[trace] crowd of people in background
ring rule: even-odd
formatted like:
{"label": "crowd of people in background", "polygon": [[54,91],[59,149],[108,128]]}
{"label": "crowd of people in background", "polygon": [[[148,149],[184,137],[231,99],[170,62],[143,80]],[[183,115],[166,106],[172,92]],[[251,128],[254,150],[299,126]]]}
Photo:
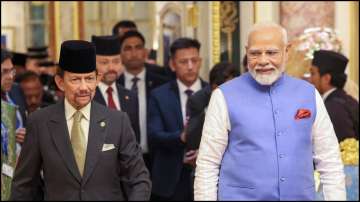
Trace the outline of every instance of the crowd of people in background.
{"label": "crowd of people in background", "polygon": [[[92,36],[91,41],[82,46],[75,40],[69,42],[68,53],[65,44],[59,64],[50,58],[47,47],[29,47],[26,53],[14,52],[1,48],[1,100],[18,106],[16,117],[16,137],[18,154],[24,156],[19,159],[28,164],[42,162],[46,165],[47,155],[41,160],[37,159],[33,153],[36,148],[25,147],[27,153],[21,153],[22,145],[27,141],[29,129],[32,139],[36,130],[44,130],[27,124],[36,123],[37,116],[28,121],[30,115],[40,110],[56,113],[51,107],[66,100],[72,84],[92,83],[92,78],[99,81],[89,92],[97,103],[112,110],[125,112],[128,118],[110,120],[119,120],[119,125],[129,122],[129,126],[126,130],[133,134],[137,150],[127,150],[119,154],[130,158],[120,159],[125,163],[116,171],[109,168],[114,163],[100,164],[96,168],[84,167],[84,178],[88,169],[100,169],[110,175],[93,172],[97,181],[88,180],[90,185],[100,187],[83,191],[89,194],[79,198],[68,189],[64,196],[75,200],[82,199],[95,200],[102,197],[113,199],[156,200],[194,200],[194,180],[197,195],[196,199],[225,199],[230,200],[244,197],[251,200],[259,196],[255,187],[262,184],[255,180],[243,185],[234,182],[239,179],[275,177],[254,167],[250,170],[244,170],[250,167],[243,166],[240,157],[246,159],[252,155],[257,158],[265,157],[260,153],[256,153],[257,148],[265,151],[269,146],[255,140],[250,135],[261,129],[273,128],[265,124],[258,125],[259,121],[265,123],[270,112],[255,109],[259,99],[277,103],[281,113],[286,111],[287,106],[304,101],[303,97],[284,95],[294,89],[304,96],[314,91],[310,83],[301,85],[287,77],[275,77],[290,83],[291,89],[285,90],[280,87],[272,95],[274,100],[269,99],[269,94],[258,93],[266,90],[252,83],[251,77],[259,79],[266,85],[272,85],[273,81],[267,80],[261,76],[262,71],[279,71],[279,75],[283,74],[282,66],[286,52],[286,47],[281,30],[273,27],[265,27],[267,36],[273,36],[270,40],[263,37],[264,31],[254,29],[249,39],[247,53],[243,60],[244,69],[249,70],[240,77],[240,68],[228,62],[222,62],[214,65],[209,74],[209,84],[198,75],[204,63],[200,53],[201,45],[197,39],[184,37],[178,38],[171,44],[169,64],[158,65],[154,59],[154,50],[147,49],[145,38],[133,21],[125,20],[114,25],[112,35],[100,36]],[[343,54],[321,50],[315,52],[310,80],[325,100],[325,106],[335,130],[333,146],[347,137],[359,138],[358,103],[342,90],[346,79],[345,70],[348,60]],[[43,177],[51,178],[51,174],[40,175],[41,165],[34,169],[25,169],[30,167],[21,167],[15,174],[13,199],[53,199],[63,199],[62,195],[51,193],[62,186],[73,186],[69,184],[55,185]],[[119,198],[114,195],[119,192],[104,191],[101,187],[113,189],[111,182],[105,183],[100,178],[106,178],[117,171],[128,175],[118,177],[125,184]],[[31,181],[36,189],[26,190],[21,187],[21,180],[28,180],[23,173],[32,171],[32,176],[40,176],[39,180]],[[89,74],[96,71],[96,78],[89,76],[84,79],[73,77],[68,80],[58,77],[61,69],[75,74]],[[206,183],[213,185],[209,167],[219,166],[215,172],[220,173],[219,190],[207,187]],[[95,61],[91,61],[93,55],[81,57],[73,53],[84,47],[90,50],[93,45]],[[312,109],[321,106],[317,113],[323,113],[323,106],[315,103],[319,102],[317,95],[303,106]],[[238,156],[237,149],[231,150],[239,143],[245,149],[254,144],[259,146]],[[288,130],[304,129],[304,133],[311,132],[307,125],[298,125],[294,119],[294,127]],[[302,196],[284,188],[293,197],[311,199],[311,193],[306,193]],[[236,192],[228,183],[238,186],[249,186],[246,191]],[[296,168],[309,171],[306,175],[310,177],[311,166],[303,164]],[[286,132],[284,123],[280,123],[274,133]],[[240,111],[246,116],[232,110],[239,104],[248,107]],[[311,153],[306,150],[303,161],[312,162]],[[243,173],[237,174],[231,170],[236,163]],[[110,162],[114,159],[111,153],[100,157]],[[262,196],[275,199],[279,196],[264,192]],[[223,122],[228,114],[233,128],[226,128],[229,122]],[[243,141],[232,133],[246,134]],[[95,69],[74,70],[86,65]],[[263,64],[274,69],[258,70]],[[136,186],[144,192],[136,197]],[[265,184],[270,190],[275,189],[275,184]],[[213,93],[222,99],[211,101]],[[140,153],[132,159],[132,154],[126,153],[131,151]],[[73,69],[64,69],[64,63],[71,65]],[[265,160],[262,166],[275,166]],[[147,171],[140,169],[142,159]],[[223,142],[221,150],[213,149]],[[229,111],[221,109],[221,105],[226,105]],[[108,128],[116,130],[115,123]],[[132,145],[131,140],[120,139]],[[32,144],[39,140],[30,139]],[[81,97],[81,91],[74,94]],[[73,132],[68,124],[69,134]],[[305,147],[302,142],[296,146]],[[215,102],[221,103],[217,109]],[[246,112],[252,108],[256,112]],[[118,147],[128,147],[122,143]],[[201,169],[196,170],[198,162]],[[288,179],[281,177],[280,182]],[[89,149],[92,143],[89,138]],[[280,97],[288,100],[280,101]],[[251,103],[252,95],[255,101]],[[109,113],[100,108],[105,114]],[[233,93],[238,90],[243,92]],[[251,171],[255,172],[246,176]]]}

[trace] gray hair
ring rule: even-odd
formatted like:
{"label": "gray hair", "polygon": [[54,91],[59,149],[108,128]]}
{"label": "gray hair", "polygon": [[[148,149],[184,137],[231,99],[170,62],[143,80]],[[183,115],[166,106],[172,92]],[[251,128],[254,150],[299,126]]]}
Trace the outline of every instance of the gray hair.
{"label": "gray hair", "polygon": [[[279,29],[282,35],[282,37],[284,44],[287,44],[288,42],[287,31],[280,25],[276,23],[272,22],[259,22],[261,23],[257,23],[252,26],[248,33],[247,38],[249,40],[249,36],[254,32],[262,29],[269,28],[274,28]],[[249,42],[249,41],[247,41],[247,46]]]}

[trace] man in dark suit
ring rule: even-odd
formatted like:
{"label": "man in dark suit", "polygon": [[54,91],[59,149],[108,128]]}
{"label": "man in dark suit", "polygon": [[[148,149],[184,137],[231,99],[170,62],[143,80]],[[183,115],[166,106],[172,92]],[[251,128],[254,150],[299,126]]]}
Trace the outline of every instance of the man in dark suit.
{"label": "man in dark suit", "polygon": [[12,183],[11,200],[34,200],[34,185],[40,177],[40,169],[43,169],[44,187],[44,200],[149,200],[151,184],[148,171],[145,166],[141,155],[141,151],[136,142],[129,119],[126,113],[110,109],[92,101],[98,81],[96,70],[95,48],[90,42],[77,40],[63,41],[60,54],[60,68],[55,78],[56,83],[65,94],[65,99],[58,103],[32,113],[28,119],[28,135],[23,146]]}
{"label": "man in dark suit", "polygon": [[171,53],[170,66],[176,73],[177,79],[169,82],[152,91],[149,103],[149,110],[148,129],[150,142],[153,146],[154,158],[152,172],[153,192],[153,200],[192,200],[193,196],[191,175],[192,169],[191,165],[185,167],[185,164],[193,164],[196,157],[196,150],[185,151],[186,136],[185,135],[185,127],[188,117],[186,110],[186,103],[189,96],[208,85],[199,78],[199,70],[201,66],[200,48],[200,44],[197,40],[186,38],[178,38],[171,46]]}
{"label": "man in dark suit", "polygon": [[119,37],[115,36],[92,36],[92,42],[96,48],[96,55],[97,71],[101,77],[101,81],[97,86],[95,95],[94,100],[101,104],[106,106],[117,110],[126,112],[129,117],[138,142],[139,144],[140,136],[139,120],[138,109],[138,102],[137,95],[129,90],[126,89],[116,82],[121,65]]}
{"label": "man in dark suit", "polygon": [[21,116],[19,116],[19,120],[21,118],[23,124],[21,125],[25,126],[26,120],[26,105],[24,93],[19,84],[17,83],[13,83],[9,92],[8,93],[9,99],[10,97],[9,101],[15,103],[19,108],[18,107]]}
{"label": "man in dark suit", "polygon": [[147,132],[147,119],[148,97],[150,95],[150,91],[160,85],[166,82],[167,79],[151,72],[145,67],[146,52],[145,45],[145,40],[142,34],[136,31],[128,31],[120,38],[121,58],[123,64],[125,68],[124,73],[119,77],[118,82],[127,89],[131,90],[137,95],[139,103],[138,109],[139,109],[140,140],[140,145],[143,151],[144,155],[144,159],[151,173],[151,147],[148,143]]}
{"label": "man in dark suit", "polygon": [[209,103],[212,91],[225,82],[239,76],[239,72],[233,64],[225,62],[223,62],[215,65],[211,70],[209,74],[209,79],[210,85],[200,90],[190,97],[187,103],[187,107],[189,111],[190,116],[187,129],[186,131],[187,147],[188,150],[198,150],[201,138],[202,130],[205,118],[206,109]]}
{"label": "man in dark suit", "polygon": [[44,97],[52,98],[52,96],[46,93],[49,93],[43,89],[43,84],[41,83],[39,75],[31,71],[25,71],[25,72],[21,74],[18,78],[20,83],[20,86],[24,93],[26,101],[26,112],[27,116],[32,112],[50,105],[55,103],[55,100],[52,100],[52,102],[48,102],[48,101],[49,100]]}
{"label": "man in dark suit", "polygon": [[[152,49],[149,50],[145,48],[147,55],[145,59],[145,68],[149,71],[151,72],[167,78],[168,80],[176,78],[173,72],[169,69],[165,63],[165,67],[162,67],[156,64],[156,50]],[[112,34],[115,36],[119,36],[120,37],[124,36],[125,33],[129,31],[139,31],[135,22],[130,20],[122,20],[115,24],[112,30]]]}
{"label": "man in dark suit", "polygon": [[327,110],[334,127],[339,142],[340,142],[347,138],[354,138],[358,139],[359,135],[359,106],[358,102],[344,91],[343,88],[347,79],[347,75],[345,74],[345,70],[348,60],[344,55],[332,51],[320,50],[319,51],[315,51],[311,69],[311,76],[310,80],[322,95]]}

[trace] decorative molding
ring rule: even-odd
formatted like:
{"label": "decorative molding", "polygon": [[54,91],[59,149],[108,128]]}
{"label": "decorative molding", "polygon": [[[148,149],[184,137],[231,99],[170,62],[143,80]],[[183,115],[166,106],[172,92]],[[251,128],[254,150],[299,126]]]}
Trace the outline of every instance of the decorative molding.
{"label": "decorative molding", "polygon": [[[166,5],[162,7],[158,14],[160,16],[159,21],[159,31],[158,38],[159,42],[158,55],[157,60],[158,64],[164,65],[164,66],[168,64],[163,64],[164,59],[164,55],[165,55],[163,47],[164,45],[163,39],[164,27],[164,22],[163,20],[166,14],[170,12],[173,13],[174,13],[180,16],[181,25],[185,24],[184,23],[184,16],[183,12],[182,7],[179,3],[167,3]],[[184,34],[182,25],[181,28],[181,33],[178,34],[181,36]]]}
{"label": "decorative molding", "polygon": [[55,8],[54,1],[50,1],[49,4],[48,10],[49,22],[49,33],[48,31],[49,37],[49,46],[51,53],[50,53],[52,56],[54,60],[56,60],[57,54],[56,55],[57,51],[56,36],[55,18]]}
{"label": "decorative molding", "polygon": [[253,1],[253,22],[254,24],[257,23],[257,19],[258,21],[257,16],[257,1]]}
{"label": "decorative molding", "polygon": [[358,58],[359,52],[359,2],[350,2],[349,10],[350,16],[350,27],[350,48],[349,59],[350,77],[352,81],[359,85],[359,56]]}
{"label": "decorative molding", "polygon": [[193,5],[187,9],[188,14],[188,18],[187,22],[188,26],[192,27],[193,28],[197,28],[199,25],[199,9],[197,5],[195,4]]}
{"label": "decorative molding", "polygon": [[220,1],[214,1],[212,2],[211,3],[211,8],[212,14],[211,12],[212,19],[211,24],[212,22],[212,41],[212,64],[216,64],[216,63],[220,62],[220,25],[221,27],[220,18]]}
{"label": "decorative molding", "polygon": [[229,61],[232,61],[233,49],[233,34],[237,27],[238,19],[238,14],[236,5],[234,1],[226,1],[221,3],[220,8],[221,27],[221,31],[226,34],[226,38]]}
{"label": "decorative molding", "polygon": [[55,41],[56,45],[54,49],[56,48],[56,61],[58,61],[60,53],[61,40],[60,39],[61,35],[60,28],[60,3],[59,1],[55,1],[54,4],[54,11],[55,19],[54,17],[55,29]]}
{"label": "decorative molding", "polygon": [[78,11],[78,1],[74,1],[73,3],[72,1],[72,13],[73,13],[72,17],[74,18],[72,18],[73,24],[72,22],[73,28],[73,39],[78,40],[79,38],[79,29],[78,18],[79,20]]}
{"label": "decorative molding", "polygon": [[77,9],[78,13],[78,19],[79,35],[79,39],[83,40],[85,39],[85,35],[84,18],[84,2],[82,1],[78,1],[78,5]]}

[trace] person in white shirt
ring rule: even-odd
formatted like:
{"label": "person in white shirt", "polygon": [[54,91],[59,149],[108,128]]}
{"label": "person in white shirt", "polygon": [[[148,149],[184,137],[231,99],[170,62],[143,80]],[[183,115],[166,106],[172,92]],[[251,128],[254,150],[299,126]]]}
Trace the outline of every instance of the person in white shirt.
{"label": "person in white shirt", "polygon": [[121,75],[117,81],[120,85],[133,92],[137,95],[138,101],[139,122],[140,134],[139,142],[143,152],[143,157],[146,164],[151,173],[151,145],[148,144],[147,123],[147,113],[148,99],[151,90],[165,83],[167,79],[159,75],[149,71],[147,64],[145,62],[147,56],[147,52],[145,46],[145,38],[140,32],[132,30],[134,31],[127,31],[120,39],[120,52],[122,64],[124,65],[125,69],[124,73]]}
{"label": "person in white shirt", "polygon": [[325,200],[346,200],[345,183],[345,177],[338,142],[331,122],[319,93],[312,85],[305,81],[287,76],[284,72],[289,47],[286,30],[276,23],[262,23],[254,25],[249,33],[246,49],[249,72],[222,85],[213,92],[206,115],[196,166],[194,190],[194,200],[315,200],[314,168],[319,171]]}
{"label": "person in white shirt", "polygon": [[203,82],[199,77],[199,72],[202,60],[200,56],[200,44],[196,39],[184,38],[179,38],[173,42],[170,48],[171,57],[170,62],[170,66],[176,73],[177,79],[169,82],[153,90],[149,100],[149,117],[148,122],[149,142],[153,145],[154,158],[152,174],[153,187],[152,194],[152,200],[179,201],[186,201],[193,200],[192,177],[192,164],[194,164],[197,154],[197,150],[186,150],[186,127],[189,116],[189,112],[186,108],[186,104],[190,96],[194,93],[207,86],[207,83]]}

